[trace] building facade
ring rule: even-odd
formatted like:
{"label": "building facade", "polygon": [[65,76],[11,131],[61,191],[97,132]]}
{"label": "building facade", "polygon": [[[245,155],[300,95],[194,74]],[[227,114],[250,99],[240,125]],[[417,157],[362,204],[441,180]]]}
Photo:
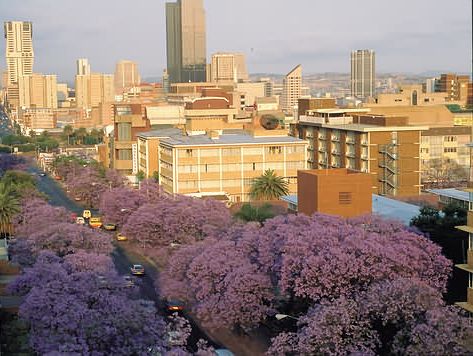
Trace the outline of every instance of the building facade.
{"label": "building facade", "polygon": [[167,69],[171,83],[188,82],[206,82],[206,26],[205,11],[203,5],[203,0],[178,0],[174,3],[166,3],[166,21],[167,53]]}
{"label": "building facade", "polygon": [[19,101],[19,106],[28,108],[32,107],[45,108],[58,108],[57,91],[58,93],[57,84],[57,75],[46,75],[35,73],[34,74],[21,76],[18,79]]}
{"label": "building facade", "polygon": [[116,65],[114,76],[114,85],[116,94],[122,94],[126,88],[130,88],[139,87],[141,82],[140,76],[137,63],[127,60],[120,60]]}
{"label": "building facade", "polygon": [[298,172],[298,190],[297,194],[298,208],[298,212],[310,216],[316,212],[326,214],[347,217],[352,217],[362,215],[371,214],[372,210],[372,179],[370,175],[366,173],[362,173],[347,169],[341,168],[339,169],[324,169],[301,171]]}
{"label": "building facade", "polygon": [[298,100],[301,96],[302,76],[302,66],[298,64],[293,70],[287,74],[283,80],[283,90],[280,103],[281,103],[281,109],[286,112],[292,114],[295,106],[298,104]]}
{"label": "building facade", "polygon": [[306,142],[296,138],[287,136],[275,137],[259,137],[243,134],[216,134],[192,136],[181,135],[162,139],[159,146],[160,183],[168,193],[190,194],[209,193],[227,195],[231,202],[250,201],[249,192],[254,178],[261,176],[268,169],[273,169],[277,175],[284,177],[289,183],[289,190],[293,195],[297,190],[297,171],[306,168]]}
{"label": "building facade", "polygon": [[76,95],[76,106],[79,108],[90,108],[99,106],[100,103],[113,102],[114,100],[114,88],[113,75],[97,73],[93,73],[88,75],[76,75],[75,81]]}
{"label": "building facade", "polygon": [[91,74],[90,65],[87,58],[81,58],[76,61],[76,67],[77,65],[76,71],[76,75],[89,75]]}
{"label": "building facade", "polygon": [[6,41],[6,51],[5,49],[8,77],[8,85],[18,83],[19,77],[33,74],[34,55],[32,39],[33,30],[32,27],[32,22],[14,21],[4,23],[4,34]]}
{"label": "building facade", "polygon": [[56,120],[53,109],[47,108],[21,108],[20,106],[18,116],[18,121],[22,130],[24,134],[29,134],[30,130],[39,131],[50,130],[56,128]]}
{"label": "building facade", "polygon": [[468,83],[472,81],[468,75],[459,75],[451,73],[441,74],[440,79],[436,83],[436,88],[435,88],[437,92],[442,92],[446,93],[446,97],[448,101],[461,101],[466,103],[468,98]]}
{"label": "building facade", "polygon": [[211,64],[211,73],[210,82],[239,82],[248,80],[248,74],[246,64],[245,55],[241,53],[216,53],[212,55]]}
{"label": "building facade", "polygon": [[368,114],[369,109],[320,109],[314,111],[310,111],[299,117],[299,122],[292,127],[294,136],[308,140],[308,167],[314,169],[337,168],[346,168],[371,174],[373,193],[383,195],[402,196],[419,195],[421,186],[421,169],[420,154],[421,132],[428,129],[426,126],[408,126],[406,117],[386,116]]}
{"label": "building facade", "polygon": [[374,96],[375,92],[375,52],[372,50],[357,50],[351,52],[351,96],[362,99]]}

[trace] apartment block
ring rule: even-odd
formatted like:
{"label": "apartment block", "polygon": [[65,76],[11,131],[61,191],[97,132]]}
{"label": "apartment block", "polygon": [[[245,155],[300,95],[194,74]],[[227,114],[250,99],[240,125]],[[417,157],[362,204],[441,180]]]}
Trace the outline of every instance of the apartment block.
{"label": "apartment block", "polygon": [[301,96],[302,76],[302,65],[298,65],[288,73],[283,80],[283,88],[280,105],[282,110],[291,114],[293,113],[294,107],[298,104],[298,100]]}
{"label": "apartment block", "polygon": [[127,60],[120,60],[116,65],[114,76],[114,86],[116,94],[121,95],[125,90],[130,88],[139,87],[141,82],[141,78],[138,70],[138,66],[135,62]]}
{"label": "apartment block", "polygon": [[378,94],[375,103],[378,106],[420,106],[439,105],[443,105],[447,103],[447,93],[443,92],[426,92],[422,85],[404,85],[400,88],[398,93],[384,93]]}
{"label": "apartment block", "polygon": [[210,81],[213,82],[235,82],[235,83],[248,80],[248,74],[247,70],[246,65],[245,55],[241,53],[216,53],[212,55],[210,68]]}
{"label": "apartment block", "polygon": [[52,108],[54,109],[58,107],[57,92],[58,92],[57,85],[57,75],[46,75],[35,73],[34,74],[21,76],[18,79],[19,101],[19,106],[28,108],[32,107],[47,108]]}
{"label": "apartment block", "polygon": [[18,121],[21,127],[24,134],[29,134],[29,130],[40,131],[55,129],[56,127],[56,120],[53,109],[47,108],[24,108],[20,107],[18,114]]}
{"label": "apartment block", "polygon": [[129,176],[137,172],[137,167],[133,168],[133,157],[136,153],[136,142],[138,134],[145,131],[149,131],[151,127],[149,121],[145,115],[145,109],[142,105],[136,104],[114,104],[114,130],[109,142],[110,156],[110,166],[125,175]]}
{"label": "apartment block", "polygon": [[79,108],[86,108],[90,109],[97,106],[101,103],[110,102],[114,102],[114,88],[113,75],[97,73],[93,73],[88,75],[76,75],[75,81],[76,97],[76,106]]}
{"label": "apartment block", "polygon": [[468,97],[468,83],[471,82],[470,76],[466,75],[457,75],[453,73],[448,73],[446,74],[441,74],[440,79],[436,83],[436,88],[435,88],[437,92],[445,92],[447,97],[447,101],[460,101],[466,104]]}
{"label": "apartment block", "polygon": [[[467,225],[463,226],[458,226],[457,229],[464,231],[468,233],[467,263],[463,264],[456,265],[456,267],[468,273],[467,300],[463,302],[458,302],[456,304],[470,313],[473,313],[473,167],[471,165],[470,170],[468,188],[464,189],[469,193],[469,209],[467,217]],[[470,150],[473,148],[473,144],[469,143],[468,146]],[[473,153],[473,149],[472,151],[469,153]]]}
{"label": "apartment block", "polygon": [[325,109],[332,109],[336,108],[336,100],[333,98],[302,98],[298,100],[298,114],[301,115],[305,115],[306,112],[310,110]]}
{"label": "apartment block", "polygon": [[343,168],[337,169],[324,169],[301,171],[298,172],[298,189],[297,194],[298,208],[298,212],[310,216],[316,212],[330,215],[334,215],[346,217],[351,217],[368,214],[372,213],[372,178],[369,174]]}
{"label": "apartment block", "polygon": [[297,171],[306,168],[306,142],[297,138],[286,136],[271,137],[267,136],[257,136],[247,133],[218,134],[217,132],[212,132],[207,135],[188,136],[182,135],[162,139],[159,146],[160,183],[167,192],[183,194],[202,194],[227,195],[232,202],[250,201],[249,192],[254,179],[260,176],[268,169],[273,169],[277,175],[284,177],[289,183],[289,190],[293,195],[297,190]]}
{"label": "apartment block", "polygon": [[383,195],[402,196],[419,195],[421,186],[421,169],[420,154],[421,132],[429,128],[425,126],[409,126],[407,117],[380,115],[372,115],[368,109],[320,109],[307,112],[299,118],[299,122],[291,128],[294,135],[309,141],[308,148],[308,164],[311,169],[345,168],[371,174],[372,180],[373,193]]}

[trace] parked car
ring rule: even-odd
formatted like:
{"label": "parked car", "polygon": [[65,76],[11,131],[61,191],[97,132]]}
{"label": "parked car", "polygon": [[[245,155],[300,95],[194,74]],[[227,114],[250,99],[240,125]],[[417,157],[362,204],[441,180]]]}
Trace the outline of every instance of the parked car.
{"label": "parked car", "polygon": [[116,224],[108,223],[103,225],[103,228],[108,231],[115,231],[117,227]]}
{"label": "parked car", "polygon": [[82,217],[77,217],[75,221],[77,225],[78,224],[83,225],[85,224],[85,219]]}
{"label": "parked car", "polygon": [[87,219],[91,218],[92,214],[90,210],[83,210],[82,216],[86,219]]}
{"label": "parked car", "polygon": [[175,312],[179,312],[184,310],[184,302],[177,300],[173,299],[175,300],[165,300],[166,309],[167,311],[172,313]]}
{"label": "parked car", "polygon": [[127,241],[127,237],[121,233],[118,233],[116,236],[116,240],[119,241]]}
{"label": "parked car", "polygon": [[91,217],[89,220],[89,226],[93,228],[100,228],[102,226],[102,222],[101,217]]}
{"label": "parked car", "polygon": [[145,273],[144,267],[142,265],[138,264],[135,264],[130,268],[132,276],[133,275],[144,275]]}

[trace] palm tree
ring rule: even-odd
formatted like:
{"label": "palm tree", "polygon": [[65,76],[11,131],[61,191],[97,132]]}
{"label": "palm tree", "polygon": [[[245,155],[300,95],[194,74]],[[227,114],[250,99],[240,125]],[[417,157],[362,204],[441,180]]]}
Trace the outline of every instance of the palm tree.
{"label": "palm tree", "polygon": [[255,221],[261,224],[266,220],[270,218],[275,217],[271,210],[271,205],[267,204],[267,203],[259,207],[253,206],[248,203],[242,205],[239,211],[237,211],[234,215],[238,218],[246,222]]}
{"label": "palm tree", "polygon": [[72,126],[70,125],[65,125],[63,129],[63,134],[66,138],[67,136],[67,144],[70,145],[70,137],[74,132],[74,130]]}
{"label": "palm tree", "polygon": [[262,200],[276,200],[285,195],[289,194],[288,182],[282,177],[276,175],[273,169],[267,169],[261,177],[255,178],[251,187],[250,192],[250,196],[255,199]]}
{"label": "palm tree", "polygon": [[11,184],[5,184],[5,182],[0,182],[0,234],[11,233],[11,220],[16,214],[20,212],[20,207],[21,207],[18,195]]}

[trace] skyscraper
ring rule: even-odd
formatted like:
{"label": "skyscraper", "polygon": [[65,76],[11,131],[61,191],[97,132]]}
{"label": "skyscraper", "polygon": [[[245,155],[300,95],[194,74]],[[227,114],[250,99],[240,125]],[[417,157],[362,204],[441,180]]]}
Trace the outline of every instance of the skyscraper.
{"label": "skyscraper", "polygon": [[248,73],[246,67],[245,56],[241,53],[216,53],[212,55],[211,66],[211,82],[231,81],[236,82],[244,81],[248,79]]}
{"label": "skyscraper", "polygon": [[372,50],[357,50],[351,52],[351,95],[358,98],[374,97],[375,81],[375,52]]}
{"label": "skyscraper", "polygon": [[84,58],[81,58],[77,60],[77,75],[88,75],[91,73],[90,68],[90,64],[88,63],[88,59]]}
{"label": "skyscraper", "polygon": [[185,82],[202,82],[206,80],[206,32],[205,11],[203,7],[203,0],[178,0],[174,3],[166,3],[166,24],[167,46],[167,68],[170,78],[170,83]]}
{"label": "skyscraper", "polygon": [[6,41],[6,57],[8,76],[8,85],[18,83],[18,77],[25,75],[31,75],[33,71],[34,56],[32,40],[32,22],[13,21],[4,23],[4,34]]}
{"label": "skyscraper", "polygon": [[281,109],[291,114],[298,100],[301,96],[302,74],[302,65],[298,65],[288,73],[283,80],[283,90],[281,100]]}
{"label": "skyscraper", "polygon": [[123,89],[128,88],[136,87],[140,85],[141,81],[140,74],[139,76],[138,66],[135,62],[127,60],[120,60],[116,65],[114,79],[115,93],[119,94],[123,94]]}

